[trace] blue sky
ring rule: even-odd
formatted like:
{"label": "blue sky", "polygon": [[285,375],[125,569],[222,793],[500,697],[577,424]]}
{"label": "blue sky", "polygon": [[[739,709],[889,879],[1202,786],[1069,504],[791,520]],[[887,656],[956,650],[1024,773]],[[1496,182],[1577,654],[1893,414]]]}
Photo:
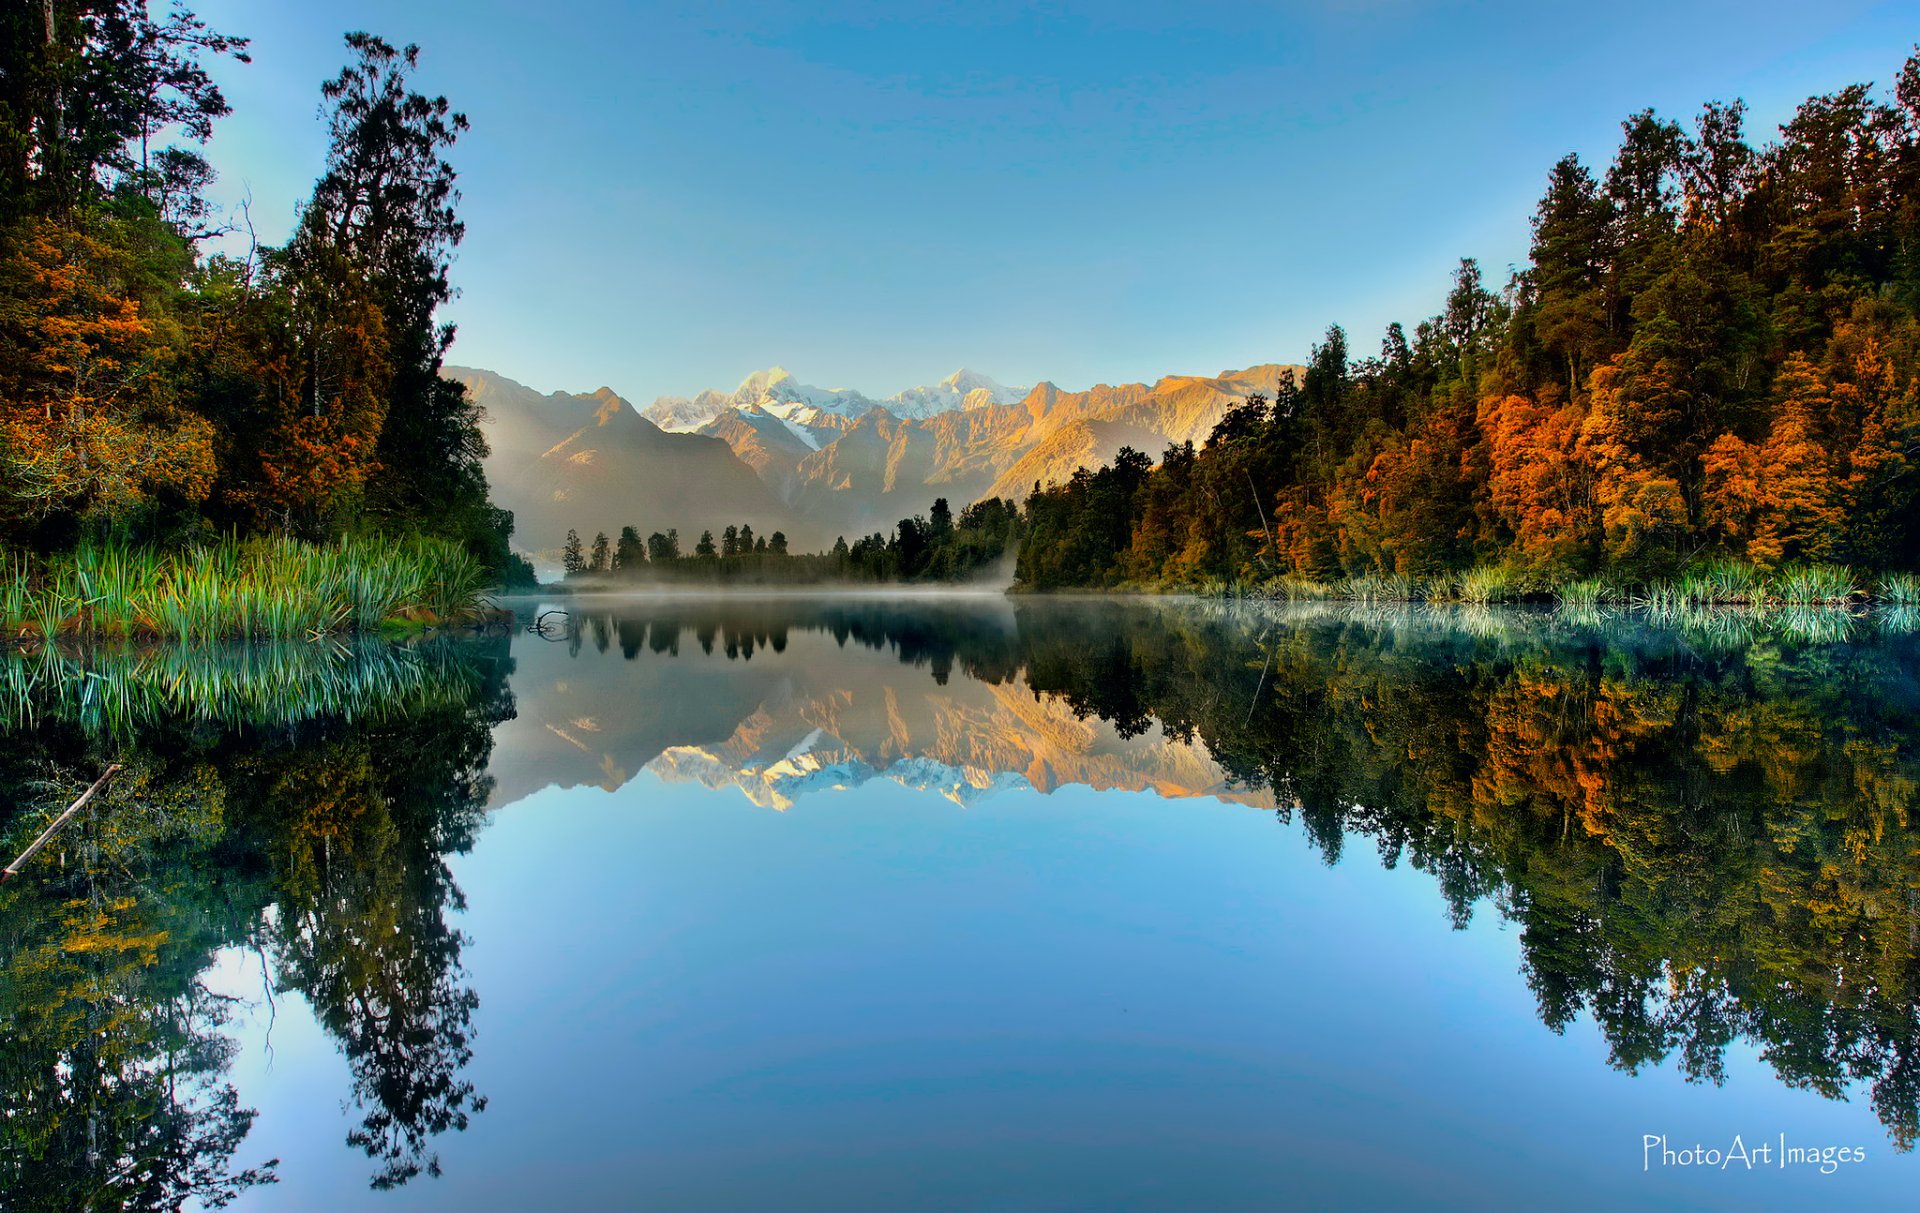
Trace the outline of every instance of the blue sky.
{"label": "blue sky", "polygon": [[234,109],[209,146],[226,202],[248,195],[261,239],[282,239],[325,154],[317,85],[343,62],[340,34],[359,27],[425,48],[420,87],[448,95],[474,126],[455,150],[469,231],[456,265],[456,361],[492,368],[543,390],[611,386],[635,401],[735,384],[750,371],[780,362],[806,382],[888,394],[968,366],[1014,385],[1049,379],[1067,388],[1300,359],[1333,320],[1369,350],[1386,324],[1432,313],[1455,258],[1475,255],[1496,279],[1526,255],[1527,221],[1552,161],[1569,149],[1603,165],[1625,114],[1645,106],[1689,118],[1706,99],[1746,98],[1754,130],[1769,133],[1804,97],[1860,80],[1891,81],[1920,31],[1915,3],[1774,3],[1442,4],[1389,0],[1336,3],[827,4],[712,1],[694,5],[339,0],[321,6],[206,0],[196,8],[219,28],[253,37],[254,64],[218,70]]}

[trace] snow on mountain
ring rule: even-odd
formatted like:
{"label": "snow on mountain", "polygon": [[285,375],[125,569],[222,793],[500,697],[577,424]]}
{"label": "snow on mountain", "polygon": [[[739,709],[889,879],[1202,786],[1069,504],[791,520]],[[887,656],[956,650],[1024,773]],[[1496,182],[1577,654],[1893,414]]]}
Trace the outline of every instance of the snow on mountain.
{"label": "snow on mountain", "polygon": [[875,400],[854,389],[824,389],[800,383],[785,369],[778,366],[749,375],[730,395],[707,389],[692,397],[661,396],[641,414],[665,430],[676,432],[697,430],[727,410],[759,409],[802,427],[818,427],[824,414],[852,420],[879,406],[901,419],[921,420],[940,413],[1014,403],[1026,396],[1026,389],[1006,388],[987,376],[963,368],[938,384],[913,387],[880,401]]}
{"label": "snow on mountain", "polygon": [[852,389],[823,389],[799,383],[788,371],[778,366],[749,375],[729,396],[709,389],[691,398],[662,396],[641,413],[665,430],[695,430],[728,409],[761,408],[785,419],[797,409],[810,409],[856,417],[874,407],[875,401]]}
{"label": "snow on mountain", "polygon": [[663,430],[669,432],[692,432],[713,419],[728,407],[728,398],[709,389],[692,398],[665,396],[660,397],[639,413]]}
{"label": "snow on mountain", "polygon": [[988,406],[1014,404],[1026,396],[1027,388],[1006,388],[985,375],[963,368],[936,385],[909,388],[882,402],[883,407],[902,419],[919,419],[943,412],[975,409]]}
{"label": "snow on mountain", "polygon": [[810,449],[817,451],[821,446],[820,438],[815,432],[807,427],[803,420],[788,416],[770,409],[763,409],[767,414],[775,419],[796,438]]}
{"label": "snow on mountain", "polygon": [[876,765],[832,738],[824,745],[818,728],[790,752],[771,762],[731,761],[707,747],[692,745],[667,747],[646,768],[668,782],[693,781],[714,789],[736,787],[754,805],[785,812],[799,799],[818,792],[847,790],[879,777],[911,790],[932,792],[963,808],[1008,789],[1032,789],[1032,782],[1020,771],[999,772],[922,757],[902,757]]}

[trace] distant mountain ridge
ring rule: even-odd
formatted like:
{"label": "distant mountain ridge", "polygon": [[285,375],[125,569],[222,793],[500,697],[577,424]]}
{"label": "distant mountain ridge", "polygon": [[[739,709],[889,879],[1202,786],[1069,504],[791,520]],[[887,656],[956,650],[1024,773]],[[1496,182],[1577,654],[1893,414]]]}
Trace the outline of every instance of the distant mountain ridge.
{"label": "distant mountain ridge", "polygon": [[1011,403],[1024,395],[1026,389],[1011,389],[964,367],[938,384],[913,387],[879,401],[851,388],[823,389],[799,383],[783,366],[752,373],[729,395],[710,389],[691,397],[660,396],[641,414],[667,432],[693,431],[716,420],[723,412],[757,409],[806,425],[816,424],[824,414],[853,419],[879,406],[901,419],[922,419],[945,411]]}
{"label": "distant mountain ridge", "polygon": [[763,480],[720,439],[703,435],[664,432],[608,387],[587,394],[541,393],[490,371],[448,366],[443,374],[464,385],[482,412],[482,430],[491,448],[484,464],[494,502],[515,513],[514,546],[551,570],[568,530],[576,529],[588,539],[601,530],[614,537],[625,524],[641,527],[644,533],[677,529],[689,551],[702,529],[742,521],[764,530],[784,529],[799,546],[831,542],[782,505]]}
{"label": "distant mountain ridge", "polygon": [[824,546],[837,537],[882,532],[944,495],[956,509],[988,496],[1022,501],[1036,483],[1058,482],[1131,446],[1157,458],[1167,444],[1204,440],[1225,412],[1304,373],[1296,365],[1266,364],[1212,376],[1167,376],[1152,384],[1101,385],[1070,393],[1047,381],[1021,392],[968,369],[877,402],[856,390],[811,388],[780,366],[749,376],[733,393],[659,398],[640,411],[606,387],[585,395],[542,394],[487,371],[448,368],[485,410],[489,476],[500,504],[517,512],[516,544],[534,553],[555,550],[568,527],[590,534],[633,524],[645,531],[677,526],[688,548],[701,529],[737,522],[785,530],[796,546]]}

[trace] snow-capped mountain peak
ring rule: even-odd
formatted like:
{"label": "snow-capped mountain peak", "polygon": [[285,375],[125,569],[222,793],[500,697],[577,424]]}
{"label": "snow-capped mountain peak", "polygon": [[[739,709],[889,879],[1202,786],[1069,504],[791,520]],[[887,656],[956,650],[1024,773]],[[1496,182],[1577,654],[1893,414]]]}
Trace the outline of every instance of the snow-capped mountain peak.
{"label": "snow-capped mountain peak", "polygon": [[1015,403],[1026,395],[1027,389],[1011,389],[1004,387],[989,377],[963,367],[936,385],[909,388],[882,402],[883,406],[898,416],[920,418],[943,412]]}
{"label": "snow-capped mountain peak", "polygon": [[756,407],[790,422],[811,426],[822,412],[855,419],[878,405],[901,419],[923,419],[942,412],[1016,403],[1026,395],[1025,388],[1006,388],[987,376],[964,368],[936,384],[910,388],[878,402],[856,390],[847,388],[824,389],[801,383],[784,367],[776,366],[749,374],[730,395],[708,389],[692,397],[661,396],[641,414],[668,431],[695,431],[728,409],[745,410]]}

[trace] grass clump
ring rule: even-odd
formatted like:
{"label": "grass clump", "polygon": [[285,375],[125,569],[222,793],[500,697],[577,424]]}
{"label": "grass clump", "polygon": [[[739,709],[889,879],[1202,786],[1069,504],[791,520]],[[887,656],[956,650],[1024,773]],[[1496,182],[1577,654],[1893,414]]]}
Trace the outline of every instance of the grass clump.
{"label": "grass clump", "polygon": [[1402,603],[1411,601],[1417,596],[1413,581],[1406,576],[1390,573],[1374,572],[1350,579],[1342,588],[1341,597],[1363,603]]}
{"label": "grass clump", "polygon": [[1506,567],[1489,565],[1477,567],[1461,575],[1455,591],[1461,601],[1476,605],[1485,605],[1509,601],[1518,596],[1521,589],[1518,578]]}
{"label": "grass clump", "polygon": [[1893,573],[1880,578],[1876,595],[1879,601],[1890,607],[1907,608],[1920,607],[1920,576],[1912,573]]}
{"label": "grass clump", "polygon": [[1592,577],[1562,584],[1555,592],[1560,605],[1571,609],[1592,610],[1615,598],[1613,587],[1603,578]]}
{"label": "grass clump", "polygon": [[1790,605],[1844,604],[1860,593],[1849,570],[1842,566],[1824,565],[1805,565],[1788,570],[1773,586],[1772,595],[1777,601]]}
{"label": "grass clump", "polygon": [[17,556],[0,568],[0,622],[9,638],[126,637],[296,639],[339,632],[372,630],[391,618],[454,623],[473,617],[486,576],[478,560],[455,543],[431,538],[352,538],[324,546],[278,537],[227,541],[171,553],[150,548],[84,547],[37,570]]}

